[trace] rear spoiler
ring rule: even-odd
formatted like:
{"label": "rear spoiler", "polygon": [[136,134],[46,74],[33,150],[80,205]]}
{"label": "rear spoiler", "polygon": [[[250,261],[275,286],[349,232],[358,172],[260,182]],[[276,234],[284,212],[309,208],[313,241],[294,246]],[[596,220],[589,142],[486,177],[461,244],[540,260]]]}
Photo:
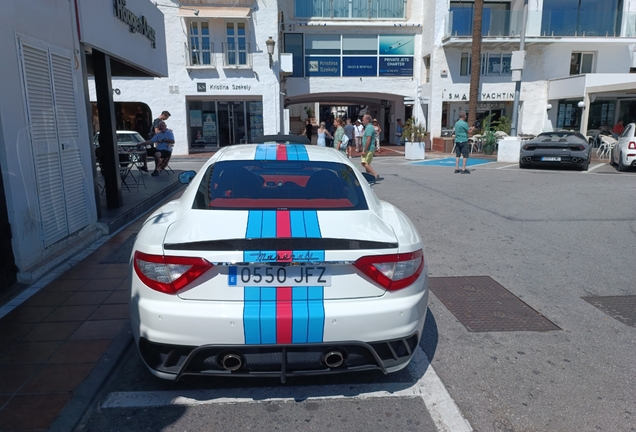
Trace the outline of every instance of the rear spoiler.
{"label": "rear spoiler", "polygon": [[267,135],[253,139],[252,143],[256,144],[269,143],[279,143],[298,144],[302,144],[307,145],[311,144],[306,136],[298,135],[287,135],[280,134],[276,135]]}

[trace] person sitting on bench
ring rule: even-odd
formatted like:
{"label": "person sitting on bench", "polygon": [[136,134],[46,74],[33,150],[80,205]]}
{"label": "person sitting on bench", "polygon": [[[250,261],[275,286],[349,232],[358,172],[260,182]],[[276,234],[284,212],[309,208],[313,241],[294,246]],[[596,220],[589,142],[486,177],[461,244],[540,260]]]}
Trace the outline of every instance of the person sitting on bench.
{"label": "person sitting on bench", "polygon": [[171,156],[172,148],[175,142],[173,133],[171,129],[168,129],[165,122],[161,121],[155,129],[155,135],[148,141],[144,144],[156,143],[156,150],[154,154],[156,167],[151,176],[158,176],[161,170],[165,169]]}

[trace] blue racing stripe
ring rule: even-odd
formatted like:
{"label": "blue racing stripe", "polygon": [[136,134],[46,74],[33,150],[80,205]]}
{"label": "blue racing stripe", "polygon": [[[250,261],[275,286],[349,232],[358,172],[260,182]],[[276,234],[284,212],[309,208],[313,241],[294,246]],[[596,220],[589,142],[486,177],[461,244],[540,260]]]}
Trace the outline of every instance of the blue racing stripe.
{"label": "blue racing stripe", "polygon": [[248,220],[246,232],[246,238],[261,238],[262,226],[263,211],[257,211],[253,210],[248,212]]}
{"label": "blue racing stripe", "polygon": [[260,321],[261,327],[261,343],[266,344],[276,344],[276,287],[260,287],[261,295]]}
{"label": "blue racing stripe", "polygon": [[298,160],[303,161],[307,161],[309,160],[308,156],[307,151],[304,145],[293,145],[296,149],[298,157]]}
{"label": "blue racing stripe", "polygon": [[268,144],[266,147],[266,160],[270,161],[272,160],[276,160],[276,147],[278,147],[274,144]]}
{"label": "blue racing stripe", "polygon": [[243,322],[245,338],[245,344],[261,344],[260,319],[260,309],[261,305],[260,296],[260,288],[256,287],[244,287],[244,301]]}
{"label": "blue racing stripe", "polygon": [[323,287],[308,287],[308,308],[309,316],[307,336],[307,343],[316,342],[323,342],[323,337],[325,316],[324,307],[324,292]]}
{"label": "blue racing stripe", "polygon": [[267,210],[263,212],[263,220],[262,225],[261,238],[276,238],[276,210]]}
{"label": "blue racing stripe", "polygon": [[306,236],[310,238],[320,238],[321,234],[317,216],[317,211],[313,210],[314,211],[304,211],[304,218],[305,222]]}
{"label": "blue racing stripe", "polygon": [[294,211],[293,209],[290,213],[291,233],[292,238],[301,238],[306,237],[305,224],[304,220],[303,211]]}
{"label": "blue racing stripe", "polygon": [[292,327],[292,343],[307,343],[308,325],[309,316],[308,303],[308,287],[292,287],[292,314],[293,318]]}
{"label": "blue racing stripe", "polygon": [[256,146],[255,160],[265,160],[266,156],[266,145],[262,144],[260,144]]}
{"label": "blue racing stripe", "polygon": [[297,147],[293,145],[289,145],[288,147],[287,145],[287,160],[298,160],[298,154]]}

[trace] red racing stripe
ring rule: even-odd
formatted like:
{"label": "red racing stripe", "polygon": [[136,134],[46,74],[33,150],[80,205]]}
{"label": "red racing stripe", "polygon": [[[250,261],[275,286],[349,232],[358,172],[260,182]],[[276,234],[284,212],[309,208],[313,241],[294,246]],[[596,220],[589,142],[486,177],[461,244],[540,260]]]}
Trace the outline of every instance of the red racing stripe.
{"label": "red racing stripe", "polygon": [[293,319],[292,312],[292,287],[276,287],[276,344],[292,344],[292,323]]}
{"label": "red racing stripe", "polygon": [[287,147],[288,146],[279,144],[277,147],[276,152],[276,160],[288,160],[287,153]]}

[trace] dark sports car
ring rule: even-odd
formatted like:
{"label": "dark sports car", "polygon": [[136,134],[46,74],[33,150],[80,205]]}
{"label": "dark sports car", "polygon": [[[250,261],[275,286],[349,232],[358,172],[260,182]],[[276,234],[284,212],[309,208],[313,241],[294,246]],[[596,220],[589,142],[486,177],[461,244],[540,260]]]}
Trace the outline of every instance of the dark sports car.
{"label": "dark sports car", "polygon": [[592,147],[584,136],[577,132],[563,131],[541,133],[535,138],[524,143],[521,147],[519,164],[520,168],[529,168],[534,165],[538,166],[542,165],[555,166],[559,165],[576,166],[582,170],[587,170],[591,159],[591,151]]}

